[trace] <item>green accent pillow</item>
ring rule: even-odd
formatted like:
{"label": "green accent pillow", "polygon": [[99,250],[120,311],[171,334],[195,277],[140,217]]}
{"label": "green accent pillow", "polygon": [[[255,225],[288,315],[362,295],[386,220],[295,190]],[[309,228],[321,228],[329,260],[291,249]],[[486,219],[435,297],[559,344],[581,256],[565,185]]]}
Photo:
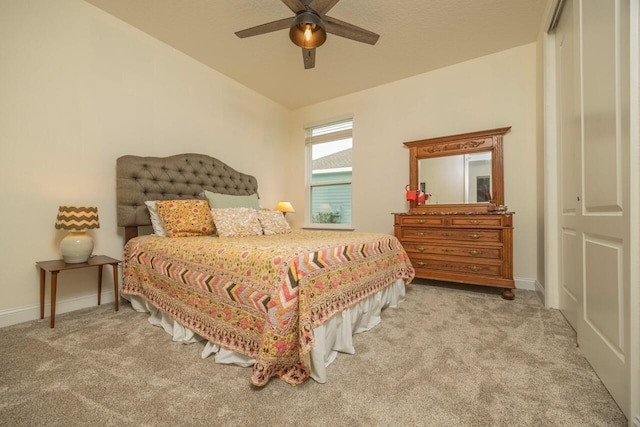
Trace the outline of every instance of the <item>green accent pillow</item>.
{"label": "green accent pillow", "polygon": [[231,195],[218,193],[214,193],[206,190],[200,195],[207,199],[211,208],[221,209],[222,208],[235,208],[239,207],[252,208],[258,210],[260,209],[259,200],[257,194],[247,195]]}

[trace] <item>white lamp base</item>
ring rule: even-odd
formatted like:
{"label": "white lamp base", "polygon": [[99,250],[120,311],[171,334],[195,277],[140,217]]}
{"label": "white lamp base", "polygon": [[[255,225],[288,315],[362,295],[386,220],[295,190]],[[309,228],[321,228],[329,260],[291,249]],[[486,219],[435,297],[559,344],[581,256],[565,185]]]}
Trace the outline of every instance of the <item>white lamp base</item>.
{"label": "white lamp base", "polygon": [[64,238],[63,238],[60,244],[60,249],[65,263],[71,264],[87,262],[92,253],[94,244],[92,238],[84,231],[72,231]]}

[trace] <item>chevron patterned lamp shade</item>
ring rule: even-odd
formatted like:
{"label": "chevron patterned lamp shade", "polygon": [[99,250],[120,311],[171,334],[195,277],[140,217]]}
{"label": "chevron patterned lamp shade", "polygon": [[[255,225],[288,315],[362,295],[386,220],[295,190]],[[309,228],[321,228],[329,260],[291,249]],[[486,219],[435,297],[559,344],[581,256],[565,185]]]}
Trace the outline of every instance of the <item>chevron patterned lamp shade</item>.
{"label": "chevron patterned lamp shade", "polygon": [[69,230],[69,234],[60,242],[60,249],[65,262],[69,264],[82,263],[87,262],[92,253],[94,244],[92,238],[86,234],[86,230],[91,229],[99,228],[99,221],[97,207],[91,206],[60,206],[57,217],[55,228],[60,229]]}

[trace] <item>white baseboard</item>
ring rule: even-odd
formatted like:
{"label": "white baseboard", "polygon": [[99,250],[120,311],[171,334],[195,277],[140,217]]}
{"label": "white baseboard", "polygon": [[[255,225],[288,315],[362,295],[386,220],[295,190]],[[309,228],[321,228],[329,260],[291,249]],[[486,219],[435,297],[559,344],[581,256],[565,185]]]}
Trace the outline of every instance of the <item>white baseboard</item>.
{"label": "white baseboard", "polygon": [[538,282],[534,279],[522,278],[514,278],[515,285],[516,289],[531,290],[536,290],[536,282]]}
{"label": "white baseboard", "polygon": [[[40,308],[39,304],[4,310],[0,310],[0,327],[4,327],[28,321],[40,319]],[[86,308],[92,307],[97,305],[97,294],[93,294],[80,297],[56,301],[56,316],[60,314]],[[114,295],[113,291],[103,291],[101,298],[101,304],[114,302]],[[50,302],[45,301],[45,306],[44,311],[45,319],[49,318],[50,314]]]}

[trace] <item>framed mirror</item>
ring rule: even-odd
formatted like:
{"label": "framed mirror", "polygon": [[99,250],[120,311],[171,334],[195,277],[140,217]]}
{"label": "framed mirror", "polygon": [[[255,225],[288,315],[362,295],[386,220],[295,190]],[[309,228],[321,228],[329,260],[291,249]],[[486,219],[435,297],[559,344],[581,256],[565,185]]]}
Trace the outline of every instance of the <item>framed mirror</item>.
{"label": "framed mirror", "polygon": [[504,205],[504,193],[502,137],[511,127],[495,129],[408,142],[403,143],[410,149],[410,177],[409,184],[411,189],[420,189],[430,196],[424,204],[410,202],[410,211],[467,212],[478,212],[489,211],[496,205]]}

